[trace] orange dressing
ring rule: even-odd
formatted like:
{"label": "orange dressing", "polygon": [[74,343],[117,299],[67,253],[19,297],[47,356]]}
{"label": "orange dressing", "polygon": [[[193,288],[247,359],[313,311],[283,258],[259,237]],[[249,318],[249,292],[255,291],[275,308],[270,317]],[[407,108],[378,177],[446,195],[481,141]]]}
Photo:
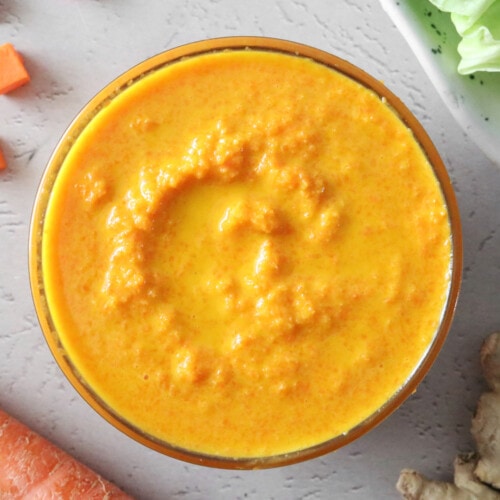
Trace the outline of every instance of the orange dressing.
{"label": "orange dressing", "polygon": [[228,457],[257,457],[296,451],[345,433],[368,417],[397,392],[425,354],[439,324],[448,293],[451,249],[448,213],[435,174],[409,130],[377,95],[337,72],[305,58],[255,50],[218,52],[194,57],[162,68],[135,83],[97,114],[73,145],[56,180],[48,207],[43,236],[43,273],[49,307],[64,347],[82,378],[117,414],[147,434],[189,450]]}

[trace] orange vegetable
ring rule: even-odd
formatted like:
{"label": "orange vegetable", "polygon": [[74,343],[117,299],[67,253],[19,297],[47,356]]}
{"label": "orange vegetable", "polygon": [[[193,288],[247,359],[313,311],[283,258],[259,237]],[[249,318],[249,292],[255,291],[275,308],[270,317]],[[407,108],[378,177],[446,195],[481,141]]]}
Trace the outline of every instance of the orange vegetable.
{"label": "orange vegetable", "polygon": [[7,498],[13,500],[27,498],[96,499],[132,499],[117,487],[100,476],[48,441],[32,431],[27,427],[4,412],[0,409],[0,498]]}
{"label": "orange vegetable", "polygon": [[0,46],[0,94],[5,94],[25,84],[30,81],[30,77],[24,66],[22,58],[20,55],[10,43],[7,43]]}
{"label": "orange vegetable", "polygon": [[7,166],[7,164],[4,156],[1,149],[0,150],[0,171],[5,169]]}

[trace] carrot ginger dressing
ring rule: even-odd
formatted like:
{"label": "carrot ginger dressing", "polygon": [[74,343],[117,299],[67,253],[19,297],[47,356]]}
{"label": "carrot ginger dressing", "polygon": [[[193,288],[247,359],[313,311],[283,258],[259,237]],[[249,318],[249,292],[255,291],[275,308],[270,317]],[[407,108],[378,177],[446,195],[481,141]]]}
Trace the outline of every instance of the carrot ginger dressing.
{"label": "carrot ginger dressing", "polygon": [[155,70],[116,97],[94,117],[72,146],[59,173],[48,205],[43,236],[43,270],[48,304],[63,346],[81,377],[116,414],[143,432],[187,450],[229,457],[256,457],[285,453],[314,445],[346,432],[367,418],[399,390],[426,352],[439,325],[450,285],[451,240],[448,212],[434,171],[410,131],[378,95],[334,70],[305,58],[257,50],[219,52],[195,56]]}

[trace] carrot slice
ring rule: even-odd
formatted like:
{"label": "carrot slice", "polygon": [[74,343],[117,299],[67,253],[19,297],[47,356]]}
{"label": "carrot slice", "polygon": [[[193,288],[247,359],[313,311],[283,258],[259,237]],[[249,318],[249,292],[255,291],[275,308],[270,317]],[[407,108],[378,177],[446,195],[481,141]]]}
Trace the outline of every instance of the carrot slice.
{"label": "carrot slice", "polygon": [[0,409],[0,498],[18,499],[31,498],[100,499],[108,499],[131,500],[131,497],[84,465],[4,412]]}
{"label": "carrot slice", "polygon": [[4,94],[9,92],[30,81],[30,76],[26,70],[21,56],[10,43],[6,43],[0,46],[0,94]]}
{"label": "carrot slice", "polygon": [[6,169],[7,165],[5,158],[1,149],[0,150],[0,171]]}

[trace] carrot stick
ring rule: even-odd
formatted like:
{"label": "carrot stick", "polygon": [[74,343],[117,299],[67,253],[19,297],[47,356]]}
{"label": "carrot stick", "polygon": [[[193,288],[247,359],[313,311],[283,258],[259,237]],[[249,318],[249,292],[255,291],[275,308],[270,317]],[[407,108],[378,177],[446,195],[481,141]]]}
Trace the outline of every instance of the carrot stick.
{"label": "carrot stick", "polygon": [[130,500],[131,498],[117,487],[104,479],[69,455],[4,412],[0,409],[0,498],[6,498],[14,500],[27,498],[34,499],[58,498],[63,499],[117,499]]}
{"label": "carrot stick", "polygon": [[1,149],[0,150],[0,171],[5,169],[7,168],[7,164],[5,158]]}
{"label": "carrot stick", "polygon": [[30,76],[26,70],[21,56],[10,43],[6,43],[0,46],[0,94],[5,94],[30,81]]}

